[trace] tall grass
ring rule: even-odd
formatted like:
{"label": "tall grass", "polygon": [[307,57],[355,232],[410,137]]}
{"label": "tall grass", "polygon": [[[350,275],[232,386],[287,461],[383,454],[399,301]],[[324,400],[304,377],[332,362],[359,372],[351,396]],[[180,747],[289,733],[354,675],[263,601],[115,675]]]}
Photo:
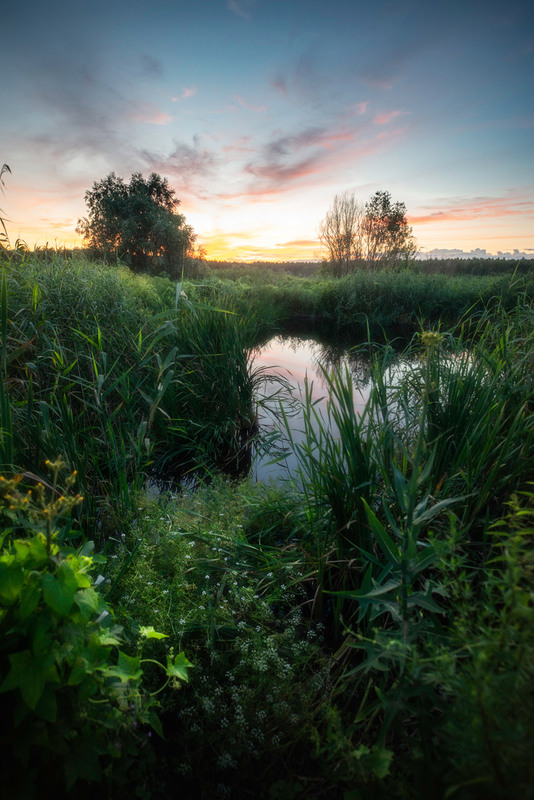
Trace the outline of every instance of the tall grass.
{"label": "tall grass", "polygon": [[208,470],[229,462],[237,450],[242,449],[254,423],[252,396],[253,384],[247,365],[247,347],[253,335],[249,322],[235,315],[193,306],[185,297],[175,298],[175,289],[169,281],[135,276],[123,269],[58,258],[45,266],[30,259],[5,263],[1,291],[2,418],[1,459],[3,472],[17,469],[40,474],[43,462],[61,453],[71,469],[77,468],[81,492],[85,495],[83,526],[94,530],[99,509],[99,524],[106,520],[112,527],[127,519],[149,472],[171,466],[176,479],[194,462]]}
{"label": "tall grass", "polygon": [[[396,623],[417,617],[421,608],[437,612],[428,573],[435,556],[430,535],[448,530],[451,513],[474,562],[481,559],[487,545],[488,521],[495,518],[507,498],[530,478],[534,465],[534,415],[532,308],[519,306],[514,317],[493,311],[480,321],[468,346],[464,327],[446,335],[430,331],[416,337],[401,356],[402,368],[393,368],[397,357],[389,346],[371,349],[371,383],[367,402],[360,413],[356,409],[351,375],[337,369],[324,374],[329,396],[325,419],[317,411],[308,388],[303,411],[305,439],[293,444],[299,463],[295,486],[299,487],[304,528],[310,532],[297,544],[307,552],[315,570],[314,610],[323,608],[323,594],[333,593],[334,605],[330,604],[330,622],[340,631],[353,613],[364,630],[370,630],[377,617],[385,614]],[[287,435],[291,439],[290,421],[286,419]]]}
{"label": "tall grass", "polygon": [[472,318],[491,308],[498,315],[501,308],[511,312],[518,301],[531,302],[534,295],[533,270],[515,274],[511,272],[492,275],[467,275],[428,274],[407,270],[400,273],[387,270],[377,272],[359,271],[337,280],[320,274],[306,278],[255,269],[225,277],[215,271],[199,290],[200,297],[216,304],[227,302],[230,297],[234,309],[244,311],[253,307],[263,327],[287,326],[298,322],[333,327],[336,332],[347,332],[361,336],[370,324],[375,335],[381,330],[392,331],[399,327],[414,333],[422,323],[426,326],[440,323],[451,327],[464,316]]}

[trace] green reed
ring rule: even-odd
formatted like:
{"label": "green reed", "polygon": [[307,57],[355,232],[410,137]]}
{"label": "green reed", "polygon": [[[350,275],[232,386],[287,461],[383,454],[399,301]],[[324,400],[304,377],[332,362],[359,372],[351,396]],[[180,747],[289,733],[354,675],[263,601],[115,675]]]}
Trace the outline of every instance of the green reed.
{"label": "green reed", "polygon": [[[477,560],[487,543],[487,527],[509,495],[527,480],[534,466],[534,433],[532,368],[534,347],[531,307],[522,305],[512,315],[492,310],[482,317],[468,339],[464,326],[450,333],[427,332],[415,338],[396,364],[392,348],[371,348],[371,379],[366,403],[359,412],[355,403],[353,382],[348,370],[323,371],[329,397],[324,419],[311,399],[311,387],[307,387],[303,412],[305,441],[293,444],[299,463],[297,479],[306,534],[299,543],[314,564],[316,585],[315,609],[323,613],[323,595],[333,596],[332,621],[338,632],[353,614],[362,630],[370,629],[377,618],[383,615],[406,628],[409,620],[419,620],[422,608],[431,616],[440,612],[433,593],[440,590],[430,579],[435,558],[429,536],[449,529],[449,516],[453,513],[463,541]],[[286,417],[287,432],[291,441],[290,425]]]}
{"label": "green reed", "polygon": [[44,461],[61,453],[72,469],[77,468],[81,491],[86,497],[80,522],[86,531],[108,519],[110,526],[125,524],[135,511],[136,497],[149,474],[171,465],[175,479],[194,464],[209,469],[229,463],[236,449],[246,449],[246,438],[253,430],[253,378],[248,371],[247,348],[252,336],[250,324],[233,314],[197,307],[181,296],[175,303],[175,288],[170,281],[134,276],[126,270],[59,258],[47,265],[38,264],[29,257],[21,262],[5,262],[1,296],[2,373],[4,377],[0,398],[2,418],[1,455],[3,471],[17,469],[40,474]]}

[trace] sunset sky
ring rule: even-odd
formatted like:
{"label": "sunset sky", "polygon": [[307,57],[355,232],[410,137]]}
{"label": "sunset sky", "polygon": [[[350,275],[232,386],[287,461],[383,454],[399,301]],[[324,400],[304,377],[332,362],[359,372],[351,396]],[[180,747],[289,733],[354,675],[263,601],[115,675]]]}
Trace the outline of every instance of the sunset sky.
{"label": "sunset sky", "polygon": [[84,192],[112,171],[128,180],[133,172],[155,172],[167,177],[209,258],[252,260],[312,259],[320,256],[318,227],[336,193],[353,190],[362,203],[380,188],[405,204],[420,247],[425,253],[488,251],[534,255],[534,3],[464,0],[182,0],[53,0],[36,2],[18,0],[2,10],[0,162],[10,166],[0,204],[12,245],[19,236],[30,245],[80,245],[74,226],[85,213]]}

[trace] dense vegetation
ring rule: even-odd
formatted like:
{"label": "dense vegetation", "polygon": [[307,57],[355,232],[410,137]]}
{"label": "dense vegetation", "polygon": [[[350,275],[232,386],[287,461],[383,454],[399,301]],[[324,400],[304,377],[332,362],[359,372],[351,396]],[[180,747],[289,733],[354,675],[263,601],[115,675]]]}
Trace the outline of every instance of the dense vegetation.
{"label": "dense vegetation", "polygon": [[186,256],[192,254],[195,235],[191,226],[187,225],[184,216],[177,213],[179,201],[165,179],[153,172],[146,180],[138,173],[133,174],[128,185],[123,180],[112,173],[84,193],[89,216],[78,221],[77,232],[84,237],[86,245],[101,258],[114,258],[126,263],[136,271],[163,271],[174,277],[180,275],[184,267]]}
{"label": "dense vegetation", "polygon": [[521,272],[511,269],[498,273],[449,275],[419,270],[414,266],[399,273],[391,270],[369,271],[361,270],[338,279],[319,274],[306,277],[275,271],[265,265],[260,269],[243,265],[215,268],[208,279],[194,289],[194,296],[207,302],[220,303],[231,301],[234,308],[245,314],[251,307],[257,310],[264,325],[286,327],[298,322],[308,322],[339,334],[349,334],[357,341],[370,325],[374,336],[399,330],[410,334],[422,326],[441,324],[452,326],[465,315],[475,319],[484,309],[513,310],[519,298],[525,298],[530,302],[534,296],[534,270]]}
{"label": "dense vegetation", "polygon": [[[533,781],[534,598],[532,588],[534,419],[532,273],[470,276],[389,272],[359,273],[342,278],[279,276],[256,270],[215,272],[182,284],[68,257],[27,256],[4,258],[0,301],[2,524],[0,566],[0,696],[3,701],[2,780],[10,797],[201,798],[530,798]],[[364,413],[355,414],[352,378],[342,370],[325,375],[332,401],[328,410],[341,435],[333,440],[309,397],[304,412],[307,437],[295,446],[300,473],[288,484],[264,485],[233,477],[246,467],[250,436],[255,434],[255,391],[263,376],[251,371],[248,349],[269,329],[286,326],[297,317],[328,324],[339,334],[370,331],[364,353],[372,386]],[[189,471],[196,482],[175,495],[151,491],[154,481]],[[391,337],[400,324],[410,343],[402,355],[390,343],[374,344],[374,330]]]}

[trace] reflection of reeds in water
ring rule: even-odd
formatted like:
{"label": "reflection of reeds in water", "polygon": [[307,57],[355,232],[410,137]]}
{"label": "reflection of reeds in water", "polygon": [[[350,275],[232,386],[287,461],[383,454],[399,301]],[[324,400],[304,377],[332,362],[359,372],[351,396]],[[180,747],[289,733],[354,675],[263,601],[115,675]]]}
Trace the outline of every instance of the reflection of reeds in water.
{"label": "reflection of reeds in water", "polygon": [[309,556],[315,583],[314,612],[321,617],[326,596],[337,625],[359,609],[360,621],[370,625],[376,612],[407,621],[415,612],[417,591],[423,608],[438,610],[423,584],[435,556],[428,534],[449,530],[449,514],[454,513],[462,542],[476,554],[486,540],[487,521],[532,475],[534,464],[534,432],[532,366],[532,309],[525,305],[513,320],[507,315],[480,319],[474,338],[466,338],[461,328],[453,335],[416,338],[400,358],[403,366],[391,369],[398,359],[391,347],[370,348],[368,394],[363,408],[357,407],[352,376],[348,366],[322,371],[328,394],[326,405],[319,406],[308,381],[302,409],[303,439],[294,438],[292,421],[284,414],[285,430],[298,462],[291,484],[299,492],[302,523],[302,544]]}

